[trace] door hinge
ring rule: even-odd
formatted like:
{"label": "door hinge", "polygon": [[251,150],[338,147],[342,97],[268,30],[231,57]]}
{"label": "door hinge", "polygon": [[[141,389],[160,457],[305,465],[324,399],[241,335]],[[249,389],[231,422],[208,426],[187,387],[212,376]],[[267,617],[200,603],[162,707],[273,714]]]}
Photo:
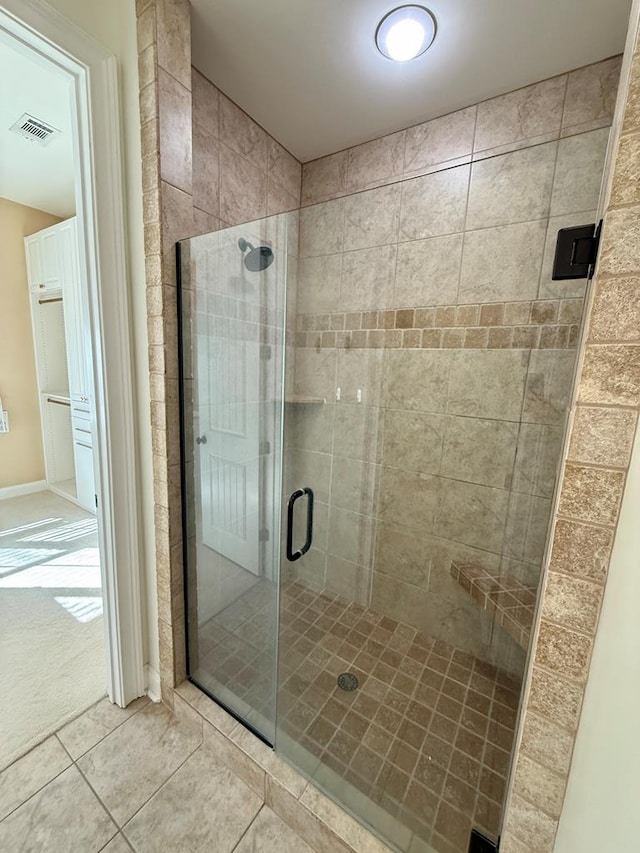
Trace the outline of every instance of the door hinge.
{"label": "door hinge", "polygon": [[270,531],[266,528],[261,528],[259,532],[259,541],[262,542],[268,542],[270,539]]}
{"label": "door hinge", "polygon": [[499,842],[493,842],[477,830],[473,829],[471,833],[468,853],[498,853],[499,847]]}
{"label": "door hinge", "polygon": [[95,506],[97,510],[98,507],[98,498],[97,494],[94,494],[95,502]]}
{"label": "door hinge", "polygon": [[271,450],[271,446],[269,441],[262,441],[259,445],[259,455],[266,455],[270,454]]}
{"label": "door hinge", "polygon": [[271,345],[260,345],[260,358],[263,360],[271,360]]}
{"label": "door hinge", "polygon": [[559,229],[558,234],[552,276],[552,280],[561,280],[586,278],[590,279],[593,275],[597,258],[602,224],[602,220],[598,225],[594,223],[582,226]]}

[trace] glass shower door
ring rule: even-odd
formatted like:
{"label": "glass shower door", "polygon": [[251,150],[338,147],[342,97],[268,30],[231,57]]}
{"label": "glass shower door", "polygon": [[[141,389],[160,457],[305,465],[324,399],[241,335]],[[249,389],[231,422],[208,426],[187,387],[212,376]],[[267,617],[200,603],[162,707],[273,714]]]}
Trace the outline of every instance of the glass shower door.
{"label": "glass shower door", "polygon": [[289,216],[281,215],[185,240],[180,245],[180,265],[183,438],[186,559],[188,674],[192,680],[272,744],[275,734],[277,619],[279,552],[284,331]]}
{"label": "glass shower door", "polygon": [[[551,268],[558,228],[593,222],[608,129],[492,156],[301,209],[294,348],[290,355],[285,398],[284,499],[295,489],[310,488],[314,494],[314,532],[309,552],[281,566],[277,749],[336,800],[403,852],[467,853],[472,829],[497,840],[506,792],[524,672],[570,396],[585,293],[585,281],[552,281]],[[306,542],[306,515],[302,508],[294,519],[295,543]]]}
{"label": "glass shower door", "polygon": [[598,186],[584,177],[601,171],[608,130],[580,134],[578,159],[571,139],[539,144],[306,207],[299,211],[183,241],[181,272],[183,459],[189,676],[333,798],[405,853],[466,853],[472,829],[497,839],[506,794],[522,684],[570,395],[585,292],[584,281],[552,281],[551,267],[557,229],[594,222]]}

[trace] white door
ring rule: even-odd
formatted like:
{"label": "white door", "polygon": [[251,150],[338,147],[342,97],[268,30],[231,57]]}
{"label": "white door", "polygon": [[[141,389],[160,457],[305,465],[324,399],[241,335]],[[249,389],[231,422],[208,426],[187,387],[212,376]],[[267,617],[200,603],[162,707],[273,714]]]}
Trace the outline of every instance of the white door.
{"label": "white door", "polygon": [[74,448],[77,501],[85,509],[95,513],[95,478],[93,454],[93,429],[91,384],[90,377],[91,345],[89,326],[79,267],[77,241],[77,225],[75,217],[56,226],[58,235],[60,270],[64,300],[64,312]]}
{"label": "white door", "polygon": [[[220,293],[199,293],[195,321],[195,368],[196,462],[199,473],[203,543],[250,572],[259,574],[260,483],[259,468],[259,445],[260,347],[257,323],[244,322],[239,315],[246,303],[230,294]],[[208,258],[209,280],[229,282],[229,277],[218,253],[214,251]]]}
{"label": "white door", "polygon": [[74,450],[76,481],[77,497],[78,503],[84,508],[91,512],[95,513],[96,509],[96,504],[93,450],[91,444],[85,443],[77,440],[76,436],[77,430],[74,424]]}
{"label": "white door", "polygon": [[87,329],[83,318],[81,285],[78,269],[78,256],[76,230],[76,219],[72,218],[57,226],[58,248],[64,304],[64,312],[70,395],[72,399],[88,398],[87,367],[87,355],[84,340]]}
{"label": "white door", "polygon": [[60,263],[58,231],[60,226],[56,225],[25,238],[25,244],[27,264],[27,275],[30,289],[36,291],[58,290],[61,286]]}
{"label": "white door", "polygon": [[44,289],[44,284],[42,268],[42,249],[40,235],[36,235],[25,238],[27,274],[29,285],[32,290]]}
{"label": "white door", "polygon": [[58,226],[53,226],[41,232],[42,260],[43,284],[45,289],[51,290],[61,288],[61,278],[59,244]]}

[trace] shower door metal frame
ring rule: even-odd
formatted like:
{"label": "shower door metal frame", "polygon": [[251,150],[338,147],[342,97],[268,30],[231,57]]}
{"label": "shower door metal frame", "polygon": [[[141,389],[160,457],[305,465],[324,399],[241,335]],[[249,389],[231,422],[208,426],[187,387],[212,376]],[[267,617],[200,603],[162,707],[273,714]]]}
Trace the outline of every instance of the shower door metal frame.
{"label": "shower door metal frame", "polygon": [[[250,722],[199,681],[192,676],[190,656],[189,588],[191,581],[189,577],[190,561],[188,529],[190,505],[188,501],[188,487],[186,466],[187,452],[187,414],[184,389],[185,378],[184,351],[185,340],[182,259],[182,243],[191,238],[175,243],[177,310],[178,380],[179,391],[178,398],[180,435],[179,440],[181,464],[180,479],[182,500],[181,513],[183,536],[182,541],[186,669],[187,679],[270,748],[275,749],[275,737],[273,742]],[[270,531],[267,539],[259,538],[259,559],[264,569],[264,554],[267,547],[274,547],[274,569],[279,572],[281,515],[282,461],[279,470],[273,480],[271,492],[267,500],[278,504],[278,519],[277,530]],[[281,418],[277,439],[280,445],[280,460],[282,460],[282,447],[284,438],[284,379],[286,351],[283,338],[283,352],[281,382],[283,398],[280,402]],[[263,490],[265,454],[260,453],[258,460],[260,494]],[[279,629],[279,607],[277,607],[274,632],[277,639]],[[277,686],[277,653],[275,663],[275,683]],[[283,312],[286,319],[286,284]],[[270,447],[269,456],[275,452],[275,448]],[[266,578],[275,582],[275,578]],[[259,405],[265,405],[263,400]]]}
{"label": "shower door metal frame", "polygon": [[189,596],[189,567],[190,563],[188,530],[189,520],[188,488],[186,466],[187,429],[184,387],[185,378],[184,361],[184,346],[185,338],[183,324],[183,308],[182,251],[181,242],[177,241],[175,247],[177,312],[178,378],[179,392],[178,396],[180,431],[180,478],[182,501],[181,511],[183,538],[182,546],[183,560],[183,574],[185,637],[186,674],[188,680],[235,719],[246,727],[265,744],[273,748],[273,744],[259,731],[191,675],[190,650]]}

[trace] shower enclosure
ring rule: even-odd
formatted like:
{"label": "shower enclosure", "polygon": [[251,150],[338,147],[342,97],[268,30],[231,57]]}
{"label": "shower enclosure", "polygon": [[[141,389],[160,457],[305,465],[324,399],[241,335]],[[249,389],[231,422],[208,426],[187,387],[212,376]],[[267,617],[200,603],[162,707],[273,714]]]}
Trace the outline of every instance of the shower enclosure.
{"label": "shower enclosure", "polygon": [[551,280],[551,267],[558,228],[594,222],[608,133],[606,128],[455,166],[183,241],[179,246],[185,547],[189,678],[398,850],[466,853],[472,828],[495,840],[499,833],[523,676],[571,390],[586,282]]}

